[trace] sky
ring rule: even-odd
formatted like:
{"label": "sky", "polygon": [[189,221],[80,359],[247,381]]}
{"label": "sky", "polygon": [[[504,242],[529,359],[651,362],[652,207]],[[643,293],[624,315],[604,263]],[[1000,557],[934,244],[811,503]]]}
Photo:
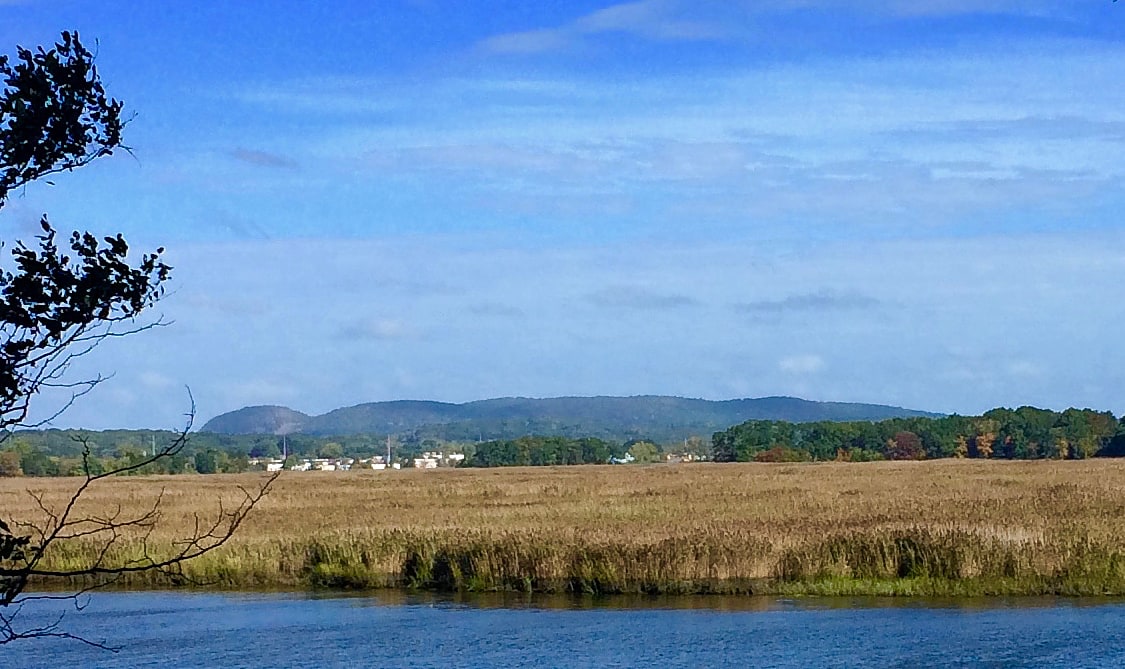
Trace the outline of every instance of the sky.
{"label": "sky", "polygon": [[[125,140],[131,150],[22,191],[0,213],[2,239],[26,238],[43,212],[60,228],[124,234],[137,251],[163,246],[174,271],[168,294],[151,312],[169,325],[104,344],[73,367],[73,376],[113,375],[52,423],[59,428],[178,428],[194,397],[197,423],[247,405],[279,404],[312,414],[370,401],[416,398],[460,402],[494,397],[657,394],[722,399],[783,395],[973,414],[998,406],[1085,407],[1125,413],[1125,222],[1125,7],[1103,0],[642,0],[626,3],[445,0],[195,3],[64,0],[0,0],[0,52],[50,42],[65,28],[96,44],[99,73],[130,114]],[[61,398],[45,395],[33,407],[43,417]]]}

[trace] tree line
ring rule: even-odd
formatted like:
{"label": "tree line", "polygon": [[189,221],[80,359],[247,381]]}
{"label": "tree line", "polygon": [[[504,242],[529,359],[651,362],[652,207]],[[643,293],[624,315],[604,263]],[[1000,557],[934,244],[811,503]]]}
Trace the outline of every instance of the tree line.
{"label": "tree line", "polygon": [[[1119,421],[1112,413],[1074,409],[1058,412],[1030,407],[1014,409],[994,409],[980,416],[912,417],[877,421],[791,423],[785,421],[751,420],[714,434],[710,445],[698,438],[663,445],[649,438],[617,442],[594,437],[532,436],[476,442],[428,439],[415,432],[392,437],[393,459],[406,465],[426,451],[461,452],[466,456],[462,466],[479,467],[599,464],[618,460],[641,463],[662,461],[666,453],[684,453],[721,462],[746,461],[854,461],[952,458],[1077,459],[1099,456],[1125,456],[1125,417]],[[87,463],[92,473],[132,467],[178,437],[176,432],[147,430],[114,430],[98,432],[54,429],[16,431],[6,439],[0,452],[0,476],[81,476]],[[386,453],[387,435],[229,435],[197,431],[176,454],[126,471],[131,474],[236,473],[255,469],[256,459],[365,458]]]}
{"label": "tree line", "polygon": [[603,464],[615,457],[623,458],[629,446],[615,444],[593,437],[573,439],[564,437],[526,436],[515,439],[494,440],[475,445],[472,455],[466,458],[464,466],[479,467]]}
{"label": "tree line", "polygon": [[848,461],[933,459],[937,458],[1068,459],[1125,455],[1125,416],[1120,422],[1112,413],[1073,408],[1060,412],[1025,406],[1017,409],[997,408],[978,416],[953,415],[937,418],[899,418],[873,422],[828,422],[798,423],[752,420],[716,433],[712,437],[713,460],[722,462],[745,461],[768,461],[839,460]]}
{"label": "tree line", "polygon": [[[129,470],[132,475],[199,473],[238,473],[262,468],[261,460],[288,458],[289,463],[306,458],[365,458],[386,453],[387,435],[356,435],[325,437],[305,435],[233,435],[192,432],[184,447],[172,456]],[[9,436],[0,452],[0,476],[61,476],[82,475],[86,466],[95,472],[110,471],[142,462],[179,435],[175,432],[143,430],[116,430],[97,432],[52,429],[19,431]],[[643,463],[661,461],[666,448],[648,440],[637,439],[616,443],[594,437],[528,436],[475,443],[417,439],[404,435],[392,438],[393,460],[409,467],[413,459],[427,452],[463,453],[466,457],[461,466],[478,467],[602,464],[616,460]],[[706,456],[706,442],[697,437],[675,445],[676,451]],[[84,461],[83,452],[88,449],[88,455]]]}
{"label": "tree line", "polygon": [[[179,437],[179,433],[156,430],[119,430],[97,431],[51,429],[14,431],[3,442],[0,451],[0,476],[80,476],[87,465],[95,473],[131,466],[149,459],[153,453]],[[329,437],[302,435],[229,435],[195,431],[175,454],[127,471],[132,475],[199,473],[239,473],[256,469],[251,461],[287,457],[291,460],[307,458],[365,458],[386,453],[386,435],[356,435]],[[395,460],[408,461],[426,450],[439,450],[448,445],[428,440],[394,439],[393,448]]]}

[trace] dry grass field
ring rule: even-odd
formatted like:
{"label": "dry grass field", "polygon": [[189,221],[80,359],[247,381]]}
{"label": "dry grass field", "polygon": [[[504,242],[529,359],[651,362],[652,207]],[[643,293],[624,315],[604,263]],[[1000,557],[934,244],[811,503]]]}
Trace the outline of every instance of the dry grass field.
{"label": "dry grass field", "polygon": [[[950,460],[919,462],[619,466],[285,474],[228,546],[193,562],[187,570],[194,580],[224,588],[303,587],[375,588],[384,587],[595,592],[959,595],[992,594],[1125,594],[1125,462],[1108,460],[1015,462]],[[149,546],[165,546],[190,533],[195,516],[213,513],[220,498],[233,500],[239,485],[253,485],[261,475],[117,478],[91,490],[82,513],[102,516],[118,508],[141,510],[163,492],[161,522]],[[50,503],[59,504],[78,481],[73,479],[0,479],[0,510],[10,519],[34,519],[38,511],[27,490],[43,491]],[[77,564],[99,547],[72,543],[50,554],[56,565]],[[136,555],[137,537],[113,547],[116,556]],[[135,587],[166,585],[150,577],[131,580]]]}

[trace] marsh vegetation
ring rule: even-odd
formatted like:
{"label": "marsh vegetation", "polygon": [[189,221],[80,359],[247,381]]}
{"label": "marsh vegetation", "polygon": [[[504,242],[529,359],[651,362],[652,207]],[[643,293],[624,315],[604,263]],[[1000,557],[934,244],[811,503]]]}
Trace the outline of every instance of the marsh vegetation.
{"label": "marsh vegetation", "polygon": [[[661,465],[642,467],[605,466],[311,474],[283,477],[229,544],[184,566],[190,584],[229,589],[290,588],[493,590],[604,593],[739,593],[928,595],[1049,594],[1080,595],[1125,594],[1125,538],[1120,529],[1125,506],[1125,462],[1104,460],[1014,462],[948,460],[915,462]],[[150,535],[123,536],[109,548],[120,553],[173,551],[173,540],[194,526],[196,511],[232,494],[237,484],[254,485],[254,475],[112,478],[83,501],[90,516],[105,516],[148,503],[162,491],[161,521]],[[67,496],[66,480],[0,480],[0,503],[15,517],[35,517],[37,505],[25,489],[41,490],[47,503]],[[74,540],[54,547],[47,560],[61,567],[86,560],[97,547]],[[168,587],[160,574],[138,574],[122,583],[128,587]]]}

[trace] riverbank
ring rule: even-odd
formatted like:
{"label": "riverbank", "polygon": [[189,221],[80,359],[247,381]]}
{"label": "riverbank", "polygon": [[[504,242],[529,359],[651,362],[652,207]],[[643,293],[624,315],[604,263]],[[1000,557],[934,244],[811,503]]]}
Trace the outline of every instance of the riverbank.
{"label": "riverbank", "polygon": [[[220,589],[291,588],[361,589],[414,588],[442,590],[606,593],[954,596],[1009,595],[1125,595],[1125,462],[1108,460],[1012,462],[951,460],[895,463],[752,464],[328,473],[285,476],[228,545],[185,566],[189,581]],[[235,500],[238,485],[253,485],[255,476],[120,477],[94,489],[81,512],[92,516],[146,508],[163,492],[160,523],[148,539],[149,552],[165,551],[194,528],[195,516],[216,510],[219,499]],[[34,518],[37,509],[26,489],[41,491],[49,504],[59,504],[77,481],[64,479],[0,479],[0,507],[13,519]],[[71,541],[49,555],[54,566],[72,566],[89,559],[101,546]],[[124,537],[110,549],[116,560],[140,554],[142,537]],[[163,576],[132,576],[120,585],[137,588],[167,588]]]}

